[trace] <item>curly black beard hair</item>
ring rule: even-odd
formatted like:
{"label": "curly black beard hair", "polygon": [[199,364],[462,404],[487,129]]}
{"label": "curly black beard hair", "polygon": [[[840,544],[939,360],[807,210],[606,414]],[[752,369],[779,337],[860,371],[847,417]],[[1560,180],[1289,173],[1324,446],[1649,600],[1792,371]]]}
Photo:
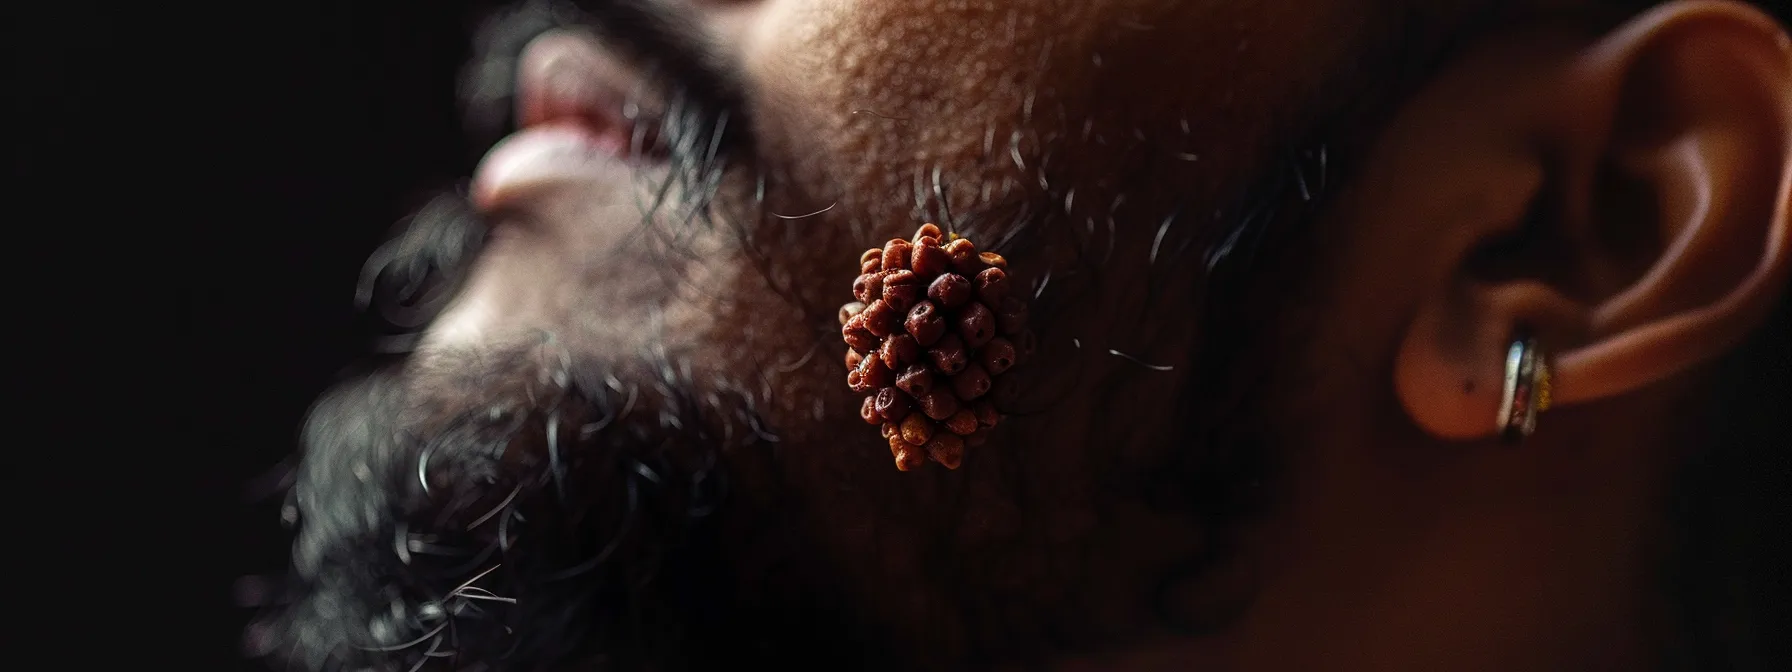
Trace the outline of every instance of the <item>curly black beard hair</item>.
{"label": "curly black beard hair", "polygon": [[719,396],[702,401],[677,392],[695,387],[669,366],[653,385],[625,386],[615,378],[591,379],[547,343],[495,352],[453,353],[427,363],[454,373],[427,378],[453,387],[420,393],[386,369],[332,391],[314,408],[303,434],[305,456],[284,515],[300,526],[294,552],[294,603],[273,620],[257,626],[277,639],[261,643],[266,653],[312,669],[420,669],[435,659],[447,667],[502,660],[507,669],[530,669],[603,651],[609,662],[634,669],[652,659],[663,664],[684,655],[680,615],[702,612],[692,591],[720,573],[701,564],[714,553],[687,553],[727,491],[715,452],[729,442],[751,446],[761,435],[712,436],[707,428],[754,422],[742,406],[723,421],[710,416],[730,412]]}

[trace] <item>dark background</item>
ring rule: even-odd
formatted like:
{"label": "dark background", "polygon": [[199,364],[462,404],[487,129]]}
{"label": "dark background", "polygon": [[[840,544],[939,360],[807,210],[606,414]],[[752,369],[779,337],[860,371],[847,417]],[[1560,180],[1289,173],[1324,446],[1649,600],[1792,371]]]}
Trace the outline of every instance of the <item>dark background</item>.
{"label": "dark background", "polygon": [[252,490],[294,452],[305,409],[345,369],[370,351],[375,326],[356,312],[352,296],[363,261],[401,219],[437,192],[460,186],[485,148],[462,129],[455,87],[479,23],[503,3],[493,0],[326,1],[202,5],[47,3],[9,7],[11,110],[27,112],[9,149],[11,220],[67,239],[48,246],[13,246],[14,257],[42,257],[62,273],[45,278],[74,290],[71,350],[120,355],[75,376],[86,400],[99,388],[100,406],[138,408],[150,425],[76,413],[75,430],[102,429],[95,451],[55,451],[41,471],[11,470],[30,498],[44,491],[56,497],[59,518],[44,524],[43,580],[33,577],[15,603],[43,613],[8,643],[49,655],[52,670],[109,657],[188,670],[266,670],[241,656],[242,630],[256,610],[239,605],[243,577],[284,575],[290,556],[278,498],[251,500]]}
{"label": "dark background", "polygon": [[[457,76],[470,54],[472,31],[496,2],[402,0],[377,2],[292,3],[276,20],[259,20],[251,29],[219,36],[220,52],[237,63],[236,72],[221,70],[216,93],[225,129],[241,129],[244,137],[219,136],[229,193],[241,208],[218,235],[241,266],[225,275],[252,279],[216,295],[215,334],[236,334],[216,355],[231,363],[214,388],[230,392],[214,405],[218,421],[207,424],[202,444],[237,447],[219,451],[203,469],[204,487],[228,503],[246,502],[249,486],[291,452],[307,405],[349,364],[368,351],[372,330],[354,311],[353,292],[362,263],[398,221],[439,189],[456,187],[470,172],[484,147],[474,146],[461,128],[456,97]],[[214,578],[205,598],[225,608],[234,599],[232,579],[251,574],[281,574],[288,563],[286,534],[278,521],[279,500],[225,507],[218,517],[219,541],[206,559]],[[236,657],[241,627],[253,610],[223,608],[207,619],[203,632],[220,661],[193,669],[261,669]]]}

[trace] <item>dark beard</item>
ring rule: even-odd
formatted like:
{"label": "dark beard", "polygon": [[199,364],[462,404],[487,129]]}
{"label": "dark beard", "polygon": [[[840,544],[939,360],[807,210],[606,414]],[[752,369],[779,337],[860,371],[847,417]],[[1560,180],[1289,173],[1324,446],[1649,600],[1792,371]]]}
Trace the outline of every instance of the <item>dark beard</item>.
{"label": "dark beard", "polygon": [[600,653],[612,663],[660,668],[697,649],[680,646],[691,633],[684,615],[701,613],[699,589],[719,576],[712,515],[726,490],[716,456],[726,444],[750,445],[762,435],[746,408],[715,394],[702,402],[679,392],[694,387],[666,366],[671,379],[635,386],[558,356],[550,343],[433,355],[405,371],[385,369],[340,387],[316,404],[303,434],[305,454],[284,514],[298,528],[289,605],[254,628],[256,652],[312,669],[373,667],[379,669],[456,668],[477,662],[524,670]]}

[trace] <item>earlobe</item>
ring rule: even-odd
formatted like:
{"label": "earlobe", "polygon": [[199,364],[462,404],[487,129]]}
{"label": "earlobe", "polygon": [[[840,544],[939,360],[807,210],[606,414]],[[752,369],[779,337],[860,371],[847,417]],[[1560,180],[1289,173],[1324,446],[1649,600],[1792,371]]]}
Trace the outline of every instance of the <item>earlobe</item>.
{"label": "earlobe", "polygon": [[1461,441],[1499,434],[1505,392],[1507,355],[1513,343],[1522,339],[1534,340],[1542,356],[1551,358],[1563,343],[1583,342],[1589,315],[1586,306],[1544,282],[1525,280],[1490,286],[1441,287],[1427,299],[1408,331],[1394,363],[1394,389],[1411,417],[1427,432],[1439,438]]}
{"label": "earlobe", "polygon": [[[1521,92],[1542,102],[1533,117],[1520,112],[1459,134],[1502,134],[1510,155],[1530,156],[1542,182],[1522,196],[1501,182],[1498,164],[1457,166],[1481,187],[1461,187],[1500,210],[1526,213],[1499,221],[1465,219],[1441,224],[1458,230],[1437,237],[1440,255],[1454,264],[1431,279],[1395,358],[1394,390],[1416,425],[1436,437],[1457,440],[1492,437],[1498,429],[1505,356],[1515,339],[1532,334],[1552,361],[1554,405],[1559,408],[1619,396],[1679,375],[1728,350],[1758,325],[1785,287],[1792,258],[1792,50],[1782,29],[1751,7],[1729,2],[1667,2],[1533,76],[1558,78],[1559,87]],[[1456,100],[1459,109],[1473,109],[1475,100]]]}

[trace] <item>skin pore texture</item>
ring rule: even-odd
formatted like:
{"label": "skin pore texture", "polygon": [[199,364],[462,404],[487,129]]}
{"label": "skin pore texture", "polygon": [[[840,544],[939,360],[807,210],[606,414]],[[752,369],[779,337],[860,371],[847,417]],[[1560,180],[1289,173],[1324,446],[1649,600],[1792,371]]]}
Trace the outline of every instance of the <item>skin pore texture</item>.
{"label": "skin pore texture", "polygon": [[[369,302],[429,286],[432,320],[408,349],[327,395],[313,411],[288,515],[298,525],[292,602],[251,629],[253,651],[302,668],[674,669],[771,662],[879,668],[1246,669],[1639,669],[1671,639],[1653,583],[1666,485],[1695,427],[1676,416],[1711,383],[1702,367],[1752,336],[1786,286],[1792,143],[1792,50],[1774,20],[1742,3],[1672,2],[1644,11],[1579,2],[1016,0],[1005,2],[666,1],[520,9],[489,48],[520,131],[493,148],[465,200],[445,196],[370,265]],[[1016,287],[1031,294],[1040,352],[994,393],[1008,420],[958,468],[899,472],[846,386],[836,309],[848,299],[859,253],[931,221],[1005,255]],[[1518,331],[1534,331],[1558,364],[1558,405],[1523,446],[1501,446],[1493,433],[1504,348]]]}

